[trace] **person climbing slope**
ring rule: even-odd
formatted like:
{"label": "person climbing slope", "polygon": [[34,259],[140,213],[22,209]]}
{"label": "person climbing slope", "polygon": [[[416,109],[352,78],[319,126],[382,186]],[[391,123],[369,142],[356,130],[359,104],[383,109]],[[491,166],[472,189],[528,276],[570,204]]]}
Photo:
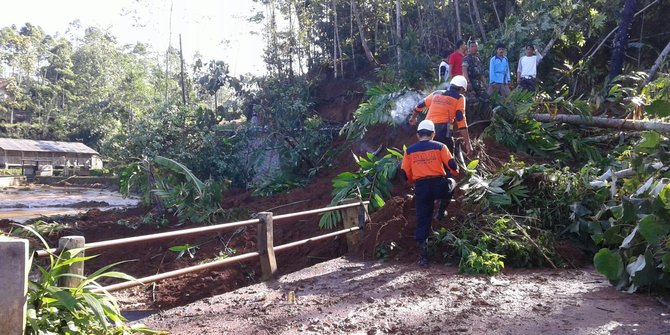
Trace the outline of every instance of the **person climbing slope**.
{"label": "person climbing slope", "polygon": [[424,98],[415,108],[409,120],[409,125],[416,125],[418,113],[419,114],[428,108],[428,113],[425,119],[432,121],[435,125],[435,139],[440,142],[444,143],[449,148],[450,152],[454,152],[454,145],[452,125],[456,126],[458,134],[466,140],[464,151],[467,153],[472,149],[469,136],[465,111],[466,105],[466,99],[463,94],[467,88],[467,81],[464,76],[456,76],[451,80],[449,89],[444,91],[436,91]]}
{"label": "person climbing slope", "polygon": [[459,172],[459,167],[448,148],[443,143],[435,141],[435,124],[429,120],[424,120],[418,125],[417,132],[418,142],[407,148],[404,154],[401,166],[402,173],[409,183],[415,184],[415,204],[417,221],[416,225],[415,238],[418,244],[420,258],[417,264],[424,266],[429,264],[426,244],[432,221],[432,217],[436,199],[447,205],[451,200],[456,183],[452,177],[457,176]]}

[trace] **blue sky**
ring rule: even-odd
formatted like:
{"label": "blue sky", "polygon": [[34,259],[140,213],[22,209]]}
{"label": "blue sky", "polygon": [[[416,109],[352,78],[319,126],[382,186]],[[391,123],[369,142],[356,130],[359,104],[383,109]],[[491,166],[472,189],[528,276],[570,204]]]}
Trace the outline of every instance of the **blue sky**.
{"label": "blue sky", "polygon": [[[13,24],[20,26],[27,22],[41,26],[47,33],[65,35],[73,21],[79,20],[82,29],[91,26],[97,26],[112,33],[123,44],[139,41],[150,44],[155,52],[165,50],[169,42],[174,46],[179,46],[179,36],[181,32],[185,58],[189,61],[197,51],[207,59],[222,59],[228,63],[233,74],[253,73],[261,75],[265,67],[262,63],[263,43],[260,33],[262,26],[248,23],[246,18],[256,10],[264,9],[250,0],[97,0],[20,0],[18,1],[3,1],[0,19],[3,27]],[[172,36],[170,39],[170,8],[172,6]]]}

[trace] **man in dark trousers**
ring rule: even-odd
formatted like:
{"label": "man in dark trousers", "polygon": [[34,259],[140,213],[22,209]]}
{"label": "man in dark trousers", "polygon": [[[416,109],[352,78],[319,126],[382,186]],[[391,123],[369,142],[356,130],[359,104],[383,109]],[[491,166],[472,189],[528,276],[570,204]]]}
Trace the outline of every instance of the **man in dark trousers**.
{"label": "man in dark trousers", "polygon": [[542,59],[541,53],[537,53],[533,44],[527,45],[525,50],[526,54],[519,59],[517,70],[517,78],[520,88],[530,91],[535,91],[536,82],[537,78],[537,66]]}
{"label": "man in dark trousers", "polygon": [[450,86],[448,90],[434,92],[422,100],[415,108],[409,120],[409,125],[415,125],[419,114],[428,109],[426,120],[430,120],[435,124],[436,130],[436,140],[445,144],[449,147],[450,153],[454,151],[455,145],[452,137],[454,132],[452,128],[456,129],[456,133],[465,139],[465,144],[464,151],[467,153],[472,150],[468,129],[466,117],[466,100],[464,94],[468,85],[467,80],[462,76],[454,76],[450,82]]}
{"label": "man in dark trousers", "polygon": [[424,120],[419,125],[417,131],[418,142],[407,148],[404,154],[401,168],[408,182],[415,184],[415,202],[417,222],[415,234],[415,239],[418,243],[420,259],[417,263],[421,266],[428,266],[427,239],[430,231],[435,201],[439,200],[448,204],[451,199],[456,183],[451,177],[459,174],[459,168],[451,153],[444,144],[433,140],[435,136],[435,126],[431,120]]}
{"label": "man in dark trousers", "polygon": [[463,75],[467,81],[467,117],[470,122],[477,120],[477,118],[482,119],[486,117],[484,113],[488,108],[488,96],[486,92],[486,85],[487,81],[484,77],[484,73],[481,60],[478,53],[478,43],[474,40],[469,42],[469,53],[465,57],[462,64],[463,70]]}

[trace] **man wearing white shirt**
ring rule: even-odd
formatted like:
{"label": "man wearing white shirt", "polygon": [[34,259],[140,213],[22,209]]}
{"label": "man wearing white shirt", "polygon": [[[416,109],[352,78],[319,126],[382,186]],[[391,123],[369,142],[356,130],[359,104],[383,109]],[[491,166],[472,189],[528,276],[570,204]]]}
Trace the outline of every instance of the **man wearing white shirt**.
{"label": "man wearing white shirt", "polygon": [[443,57],[441,62],[438,68],[438,79],[439,83],[446,82],[449,76],[449,66],[448,61],[449,53],[445,51],[443,54]]}
{"label": "man wearing white shirt", "polygon": [[542,57],[541,53],[536,53],[535,47],[530,43],[526,48],[526,55],[521,57],[518,64],[517,73],[517,78],[519,78],[519,87],[526,90],[530,91],[534,91],[537,79],[537,65],[541,61]]}

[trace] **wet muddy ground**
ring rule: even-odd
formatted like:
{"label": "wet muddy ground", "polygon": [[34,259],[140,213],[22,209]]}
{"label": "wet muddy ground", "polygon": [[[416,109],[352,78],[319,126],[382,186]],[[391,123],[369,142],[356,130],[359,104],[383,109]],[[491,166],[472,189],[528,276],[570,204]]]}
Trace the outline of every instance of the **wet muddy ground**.
{"label": "wet muddy ground", "polygon": [[7,187],[0,190],[0,219],[7,219],[17,222],[24,222],[29,219],[42,216],[63,215],[72,215],[84,212],[89,209],[96,208],[103,210],[136,206],[140,201],[135,197],[123,198],[120,193],[108,190],[79,187],[59,187],[43,185],[28,185],[30,186]]}
{"label": "wet muddy ground", "polygon": [[344,258],[338,258],[281,277],[276,280],[247,287],[158,313],[138,321],[158,329],[168,330],[173,334],[595,334],[670,334],[670,309],[656,296],[642,293],[632,294],[617,291],[600,275],[591,268],[572,270],[510,270],[494,278],[458,274],[455,268],[442,265],[421,268],[410,263],[361,262]]}

